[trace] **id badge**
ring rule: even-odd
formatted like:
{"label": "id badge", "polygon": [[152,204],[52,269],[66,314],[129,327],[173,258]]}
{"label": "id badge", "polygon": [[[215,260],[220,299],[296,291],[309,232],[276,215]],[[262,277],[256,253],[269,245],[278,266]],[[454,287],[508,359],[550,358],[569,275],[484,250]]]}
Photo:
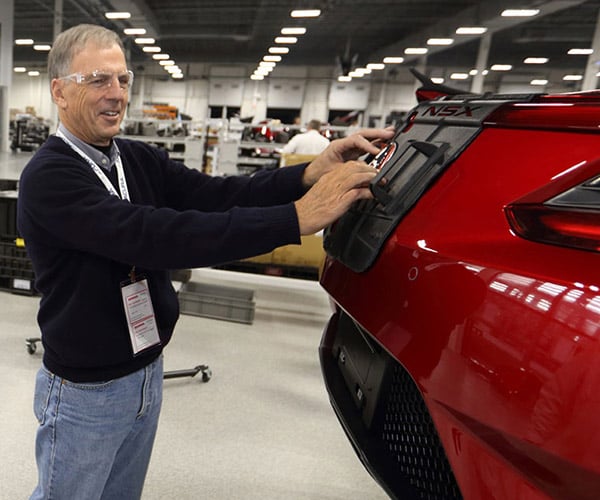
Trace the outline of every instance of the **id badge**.
{"label": "id badge", "polygon": [[129,280],[121,283],[121,292],[126,315],[129,333],[134,356],[144,350],[154,346],[160,344],[160,339],[156,322],[147,280],[142,275],[133,280]]}

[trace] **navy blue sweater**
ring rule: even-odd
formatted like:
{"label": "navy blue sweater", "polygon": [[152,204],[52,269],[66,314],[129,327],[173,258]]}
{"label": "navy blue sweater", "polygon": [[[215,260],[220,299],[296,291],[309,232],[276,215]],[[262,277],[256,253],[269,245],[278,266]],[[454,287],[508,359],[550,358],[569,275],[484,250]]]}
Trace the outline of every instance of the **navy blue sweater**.
{"label": "navy blue sweater", "polygon": [[[179,314],[178,301],[167,270],[208,266],[268,252],[280,245],[301,242],[294,201],[305,192],[301,182],[303,166],[260,172],[251,177],[211,177],[169,159],[166,152],[139,142],[116,138],[125,169],[131,203],[110,195],[88,164],[61,139],[52,135],[32,158],[22,173],[19,186],[17,224],[32,262],[41,299],[38,317],[44,348],[44,363],[52,372],[69,380],[84,382],[107,380],[128,374],[152,362],[169,341]],[[144,273],[148,279],[161,345],[133,357],[119,286],[135,264],[137,274]]]}

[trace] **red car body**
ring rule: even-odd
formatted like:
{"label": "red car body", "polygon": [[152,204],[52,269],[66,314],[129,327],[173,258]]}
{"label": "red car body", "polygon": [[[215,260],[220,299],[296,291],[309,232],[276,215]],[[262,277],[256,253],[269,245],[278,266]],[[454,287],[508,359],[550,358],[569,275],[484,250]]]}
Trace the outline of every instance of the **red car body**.
{"label": "red car body", "polygon": [[396,137],[374,163],[381,171],[371,187],[377,199],[357,204],[325,233],[325,247],[329,254],[320,280],[335,308],[320,345],[322,370],[334,409],[365,466],[391,497],[406,499],[600,499],[600,181],[600,92],[557,95],[448,97],[420,103],[400,127]]}

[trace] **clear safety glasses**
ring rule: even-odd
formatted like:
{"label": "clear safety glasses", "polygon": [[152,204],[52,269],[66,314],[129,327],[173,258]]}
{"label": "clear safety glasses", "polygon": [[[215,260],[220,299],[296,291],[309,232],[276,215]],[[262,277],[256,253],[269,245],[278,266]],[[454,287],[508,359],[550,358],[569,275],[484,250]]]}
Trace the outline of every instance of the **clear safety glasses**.
{"label": "clear safety glasses", "polygon": [[120,88],[125,91],[129,89],[133,83],[134,75],[131,70],[119,73],[115,73],[98,70],[92,72],[87,74],[83,74],[80,72],[70,74],[59,78],[65,80],[71,80],[81,85],[85,85],[91,88],[99,90],[104,90],[112,86],[116,79]]}

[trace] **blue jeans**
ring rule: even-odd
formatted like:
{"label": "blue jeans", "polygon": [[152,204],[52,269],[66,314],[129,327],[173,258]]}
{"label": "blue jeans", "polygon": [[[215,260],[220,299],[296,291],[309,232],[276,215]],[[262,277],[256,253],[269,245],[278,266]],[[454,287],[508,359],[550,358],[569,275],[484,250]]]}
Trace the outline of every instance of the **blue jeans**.
{"label": "blue jeans", "polygon": [[37,374],[34,398],[34,412],[39,424],[36,439],[36,457],[38,469],[38,484],[30,500],[93,500],[131,500],[140,499],[156,432],[162,400],[163,365],[160,357],[146,367],[130,375],[106,382],[88,383],[74,383],[52,374],[43,365]]}

